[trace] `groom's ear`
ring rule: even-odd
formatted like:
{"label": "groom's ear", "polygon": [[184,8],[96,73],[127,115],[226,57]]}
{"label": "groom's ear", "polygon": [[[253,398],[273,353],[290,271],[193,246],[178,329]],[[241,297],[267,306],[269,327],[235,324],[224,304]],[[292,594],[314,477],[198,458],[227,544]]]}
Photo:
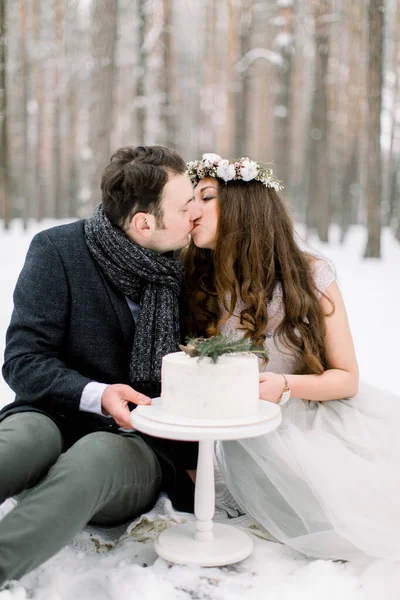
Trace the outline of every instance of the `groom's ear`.
{"label": "groom's ear", "polygon": [[149,213],[140,212],[135,214],[132,218],[129,228],[132,231],[138,236],[144,238],[149,238],[152,234],[155,228],[155,217]]}

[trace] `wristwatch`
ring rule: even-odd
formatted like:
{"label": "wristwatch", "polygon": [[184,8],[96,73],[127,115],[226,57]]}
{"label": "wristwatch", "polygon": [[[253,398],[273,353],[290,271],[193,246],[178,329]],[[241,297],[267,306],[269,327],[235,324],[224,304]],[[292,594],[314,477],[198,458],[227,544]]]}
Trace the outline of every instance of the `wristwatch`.
{"label": "wristwatch", "polygon": [[278,402],[279,405],[283,405],[289,401],[291,394],[291,389],[289,385],[288,381],[286,377],[282,372],[281,374],[284,379],[285,383],[285,384],[280,398]]}

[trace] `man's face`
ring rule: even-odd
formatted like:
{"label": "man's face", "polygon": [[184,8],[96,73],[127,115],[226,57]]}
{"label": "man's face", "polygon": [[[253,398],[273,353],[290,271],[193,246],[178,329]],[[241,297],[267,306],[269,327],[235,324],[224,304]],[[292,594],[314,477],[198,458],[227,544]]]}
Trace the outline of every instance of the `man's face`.
{"label": "man's face", "polygon": [[201,208],[193,202],[194,198],[193,187],[188,178],[184,175],[178,175],[172,174],[164,187],[161,200],[162,219],[156,220],[155,215],[146,214],[146,218],[149,225],[150,230],[146,238],[138,239],[137,235],[131,234],[132,228],[132,223],[126,231],[127,235],[142,245],[161,254],[165,252],[178,249],[187,245],[189,241],[189,235],[193,227],[193,221],[201,216]]}

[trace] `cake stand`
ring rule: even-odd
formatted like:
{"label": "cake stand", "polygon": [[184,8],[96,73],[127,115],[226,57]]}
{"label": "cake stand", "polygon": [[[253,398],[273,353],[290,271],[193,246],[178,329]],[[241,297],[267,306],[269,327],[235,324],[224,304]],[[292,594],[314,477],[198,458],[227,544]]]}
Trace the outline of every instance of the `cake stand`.
{"label": "cake stand", "polygon": [[147,406],[143,405],[137,407],[131,414],[132,426],[144,433],[157,437],[185,441],[199,441],[199,447],[194,506],[196,521],[191,523],[179,524],[164,530],[155,541],[155,549],[158,555],[171,562],[182,564],[193,564],[205,566],[219,566],[235,563],[248,557],[253,549],[253,542],[246,533],[234,527],[223,524],[213,523],[215,504],[214,466],[213,461],[215,440],[234,440],[255,437],[277,429],[281,421],[281,410],[278,405],[260,400],[258,414],[242,424],[227,425],[217,424],[211,420],[196,426],[194,419],[174,418],[164,412],[159,399],[153,399],[153,403]]}

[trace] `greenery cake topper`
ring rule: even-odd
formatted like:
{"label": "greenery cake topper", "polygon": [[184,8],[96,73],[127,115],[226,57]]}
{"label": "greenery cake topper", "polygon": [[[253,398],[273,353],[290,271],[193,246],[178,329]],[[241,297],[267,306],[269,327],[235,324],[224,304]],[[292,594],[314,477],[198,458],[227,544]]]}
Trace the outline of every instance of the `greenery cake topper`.
{"label": "greenery cake topper", "polygon": [[208,338],[186,338],[186,345],[179,345],[180,349],[191,357],[199,357],[200,359],[204,357],[210,357],[215,365],[219,357],[224,354],[241,353],[252,353],[257,355],[264,359],[268,359],[268,351],[262,346],[256,345],[254,341],[248,338],[239,339],[221,335]]}

